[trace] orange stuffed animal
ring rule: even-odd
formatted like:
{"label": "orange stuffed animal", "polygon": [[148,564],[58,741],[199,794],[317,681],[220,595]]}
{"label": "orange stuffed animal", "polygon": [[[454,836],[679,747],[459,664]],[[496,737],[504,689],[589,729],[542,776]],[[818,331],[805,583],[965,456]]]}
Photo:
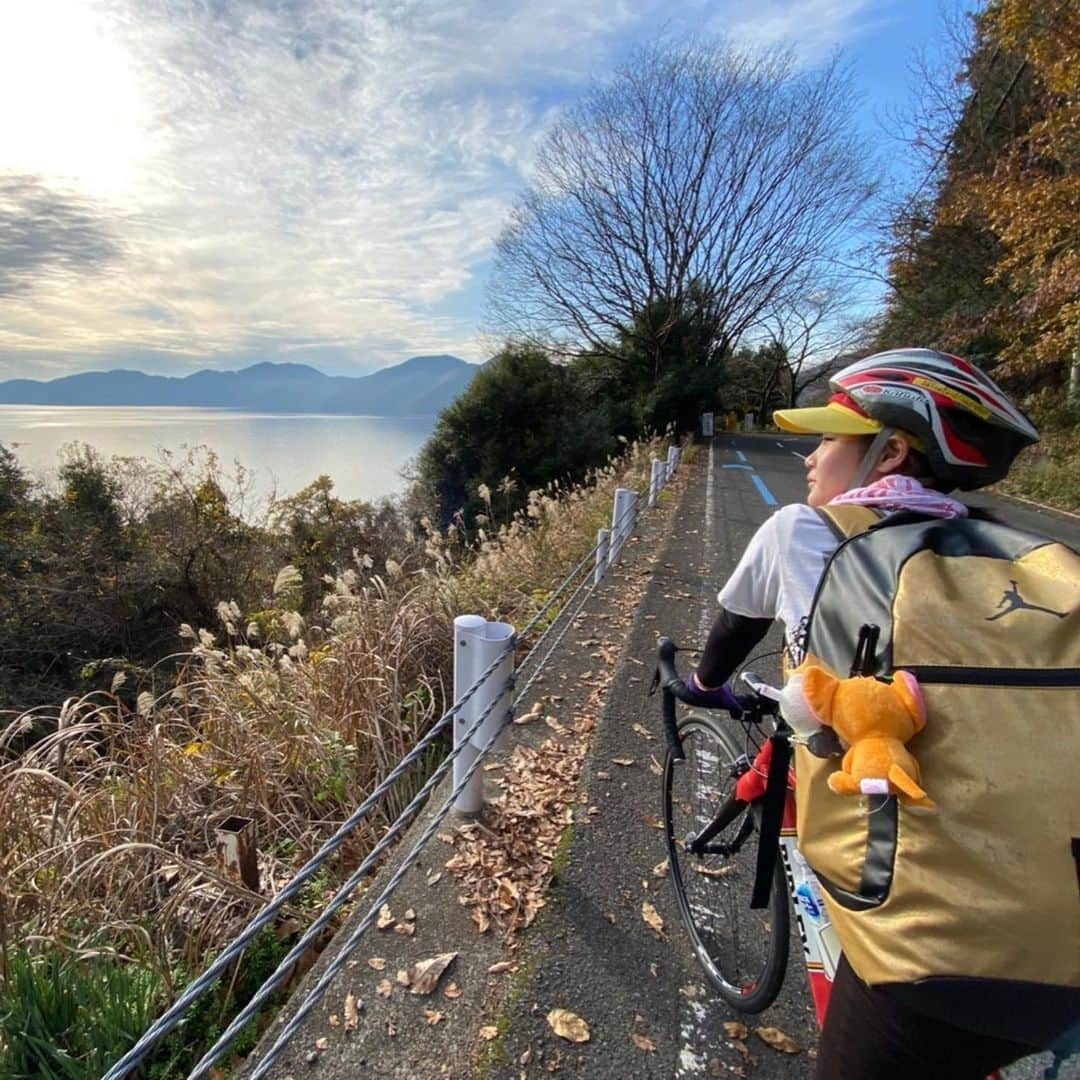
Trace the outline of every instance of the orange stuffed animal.
{"label": "orange stuffed animal", "polygon": [[926,726],[926,712],[921,690],[914,676],[903,670],[895,672],[890,681],[867,675],[840,679],[814,664],[800,668],[803,699],[816,720],[832,727],[847,747],[840,768],[829,776],[828,785],[833,792],[844,794],[894,793],[911,805],[928,808],[935,805],[920,785],[920,766],[904,744]]}

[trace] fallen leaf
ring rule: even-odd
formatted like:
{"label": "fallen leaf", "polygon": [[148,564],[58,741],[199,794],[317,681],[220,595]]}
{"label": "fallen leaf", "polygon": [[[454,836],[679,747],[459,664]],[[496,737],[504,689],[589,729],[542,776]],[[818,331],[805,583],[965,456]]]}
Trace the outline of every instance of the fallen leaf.
{"label": "fallen leaf", "polygon": [[652,874],[656,877],[662,878],[668,876],[669,870],[669,862],[667,857],[653,867]]}
{"label": "fallen leaf", "polygon": [[639,723],[635,723],[631,726],[633,730],[647,740],[655,740],[655,735]]}
{"label": "fallen leaf", "polygon": [[425,1007],[424,1012],[428,1026],[434,1026],[443,1021],[445,1017],[443,1013],[437,1010],[430,1009]]}
{"label": "fallen leaf", "polygon": [[440,880],[442,876],[442,872],[440,871],[427,875],[427,885],[432,886]]}
{"label": "fallen leaf", "polygon": [[605,771],[597,771],[596,776],[598,779],[605,780],[609,780],[611,775],[611,774]]}
{"label": "fallen leaf", "polygon": [[658,976],[658,963],[654,961],[650,963],[649,968],[651,974],[654,978]]}
{"label": "fallen leaf", "polygon": [[394,917],[388,904],[384,904],[380,909],[376,924],[378,930],[384,930],[390,927],[395,921]]}
{"label": "fallen leaf", "polygon": [[713,869],[702,864],[694,864],[693,868],[696,873],[713,878],[718,878],[727,876],[734,872],[737,868],[736,864],[732,863]]}
{"label": "fallen leaf", "polygon": [[452,834],[444,832],[438,832],[436,835],[437,839],[446,844],[452,845],[456,842]]}
{"label": "fallen leaf", "polygon": [[413,922],[399,921],[394,926],[395,933],[405,936],[415,936],[416,924]]}
{"label": "fallen leaf", "polygon": [[351,992],[346,995],[344,1003],[344,1028],[346,1032],[350,1031],[356,1028],[358,1024],[358,1018],[359,1006],[356,998]]}
{"label": "fallen leaf", "polygon": [[610,924],[614,925],[616,921],[616,916],[614,912],[610,911],[604,913],[604,917]]}
{"label": "fallen leaf", "polygon": [[385,978],[379,982],[376,991],[381,997],[389,998],[392,993],[392,985],[389,979]]}
{"label": "fallen leaf", "polygon": [[382,957],[371,957],[367,959],[367,963],[373,970],[380,971],[384,970],[386,965],[386,960]]}
{"label": "fallen leaf", "polygon": [[622,757],[619,758],[611,758],[612,763],[625,767],[633,766],[635,759]]}
{"label": "fallen leaf", "polygon": [[549,1025],[557,1035],[572,1042],[581,1043],[589,1041],[590,1037],[588,1026],[584,1020],[569,1010],[557,1008],[550,1011],[546,1018]]}
{"label": "fallen leaf", "polygon": [[417,995],[428,995],[433,992],[440,978],[457,956],[458,952],[448,952],[416,963],[409,973],[410,983],[410,993]]}
{"label": "fallen leaf", "polygon": [[479,1036],[482,1040],[490,1042],[498,1037],[498,1027],[494,1025],[487,1025],[489,1026],[484,1026],[479,1029]]}
{"label": "fallen leaf", "polygon": [[801,1048],[797,1042],[780,1029],[773,1027],[758,1027],[753,1030],[759,1038],[771,1047],[784,1053],[793,1054],[800,1052]]}
{"label": "fallen leaf", "polygon": [[481,934],[486,933],[490,926],[490,920],[487,914],[479,907],[474,907],[470,913],[470,918],[476,923],[478,930]]}
{"label": "fallen leaf", "polygon": [[397,970],[396,977],[396,982],[403,987],[409,987],[411,984],[411,979],[408,970]]}
{"label": "fallen leaf", "polygon": [[642,917],[648,926],[656,933],[658,937],[663,938],[663,931],[664,923],[662,917],[651,902],[646,900],[642,902],[641,911]]}
{"label": "fallen leaf", "polygon": [[335,1014],[333,1014],[328,1017],[328,1022],[331,1027],[336,1027],[340,1026],[340,1018]]}
{"label": "fallen leaf", "polygon": [[745,1039],[748,1035],[748,1030],[745,1024],[740,1021],[734,1020],[724,1022],[723,1027],[726,1037],[734,1039]]}
{"label": "fallen leaf", "polygon": [[663,772],[663,768],[654,755],[650,755],[650,763],[649,768],[651,773],[656,776],[660,776]]}
{"label": "fallen leaf", "polygon": [[327,1050],[329,1044],[328,1039],[325,1037],[320,1037],[315,1040],[315,1049],[321,1052]]}
{"label": "fallen leaf", "polygon": [[513,965],[512,961],[502,961],[491,964],[486,971],[490,974],[496,974],[508,971]]}
{"label": "fallen leaf", "polygon": [[632,1036],[632,1040],[639,1049],[646,1052],[655,1052],[655,1044],[645,1035],[634,1033]]}
{"label": "fallen leaf", "polygon": [[663,829],[664,827],[662,820],[655,815],[647,814],[642,818],[647,826],[658,829]]}
{"label": "fallen leaf", "polygon": [[459,998],[462,992],[455,982],[451,982],[443,989],[443,994],[445,998],[452,1000]]}

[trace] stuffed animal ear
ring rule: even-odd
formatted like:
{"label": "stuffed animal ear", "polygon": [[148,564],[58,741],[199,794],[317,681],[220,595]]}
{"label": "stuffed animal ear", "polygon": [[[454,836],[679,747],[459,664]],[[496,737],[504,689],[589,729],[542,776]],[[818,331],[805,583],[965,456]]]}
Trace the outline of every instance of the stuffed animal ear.
{"label": "stuffed animal ear", "polygon": [[915,676],[905,670],[899,670],[894,673],[893,682],[894,689],[904,706],[914,720],[914,730],[916,734],[925,727],[927,716],[925,702],[921,689]]}
{"label": "stuffed animal ear", "polygon": [[833,704],[839,680],[827,671],[815,665],[810,665],[802,670],[803,677],[802,692],[808,705],[820,722],[830,724]]}

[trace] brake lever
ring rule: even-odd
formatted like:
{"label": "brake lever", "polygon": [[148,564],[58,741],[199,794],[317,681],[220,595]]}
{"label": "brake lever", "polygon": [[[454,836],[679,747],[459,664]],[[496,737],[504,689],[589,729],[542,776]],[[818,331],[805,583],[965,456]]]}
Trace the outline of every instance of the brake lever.
{"label": "brake lever", "polygon": [[648,696],[654,696],[660,686],[661,674],[659,666],[656,666],[653,677],[647,693]]}

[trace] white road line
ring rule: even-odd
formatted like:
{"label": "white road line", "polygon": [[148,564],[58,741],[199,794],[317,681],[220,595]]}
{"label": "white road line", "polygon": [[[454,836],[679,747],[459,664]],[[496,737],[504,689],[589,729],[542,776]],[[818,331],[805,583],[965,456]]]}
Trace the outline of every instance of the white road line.
{"label": "white road line", "polygon": [[[695,982],[699,992],[693,1001],[680,994],[679,1015],[680,1050],[675,1063],[674,1080],[688,1080],[708,1075],[709,1047],[715,1043],[723,1021],[729,1018],[730,1012],[721,1000],[705,983],[702,972],[700,980]],[[701,615],[698,626],[699,640],[704,643],[715,615],[717,584],[710,576],[715,566],[715,549],[713,529],[715,513],[714,466],[713,448],[710,443],[703,532],[704,563],[706,567],[701,589],[702,596]]]}

